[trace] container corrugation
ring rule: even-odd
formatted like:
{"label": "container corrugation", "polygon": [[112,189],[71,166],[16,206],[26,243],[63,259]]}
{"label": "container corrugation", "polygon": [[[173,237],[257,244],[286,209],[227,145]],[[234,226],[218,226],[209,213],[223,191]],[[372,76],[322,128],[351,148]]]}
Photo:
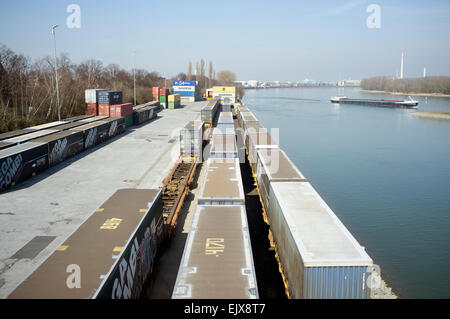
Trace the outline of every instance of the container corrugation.
{"label": "container corrugation", "polygon": [[98,104],[96,103],[90,103],[86,104],[86,115],[94,115],[92,116],[98,115]]}
{"label": "container corrugation", "polygon": [[85,102],[88,103],[94,103],[94,104],[98,102],[98,93],[104,91],[102,92],[110,91],[107,89],[89,89],[85,90]]}
{"label": "container corrugation", "polygon": [[101,116],[105,116],[109,117],[110,115],[110,105],[108,104],[98,104],[98,115]]}
{"label": "container corrugation", "polygon": [[48,148],[46,143],[29,142],[7,148],[0,151],[0,191],[3,191],[8,188],[14,186],[18,183],[31,177],[47,169],[48,167]]}
{"label": "container corrugation", "polygon": [[[7,297],[11,299],[34,299],[38,298],[51,299],[135,299],[142,298],[146,292],[144,288],[151,278],[154,263],[159,253],[163,235],[163,226],[161,189],[119,189],[109,198],[84,221],[78,229],[74,232],[44,261]],[[82,283],[80,287],[73,289],[66,284],[67,276],[67,265],[75,264],[81,269]]]}
{"label": "container corrugation", "polygon": [[370,290],[366,285],[367,278],[370,274],[369,270],[367,266],[348,267],[306,267],[304,270],[304,299],[370,299]]}
{"label": "container corrugation", "polygon": [[133,113],[133,104],[131,103],[124,103],[126,104],[122,104],[110,105],[110,117],[123,117],[134,114]]}
{"label": "container corrugation", "polygon": [[[360,288],[361,293],[354,298],[366,298],[369,294],[365,279],[365,273],[358,271],[354,272],[348,267],[368,267],[374,264],[365,251],[358,243],[320,196],[308,182],[270,182],[268,205],[266,211],[270,226],[284,273],[288,281],[289,292],[293,298],[304,298],[318,296],[320,290],[320,296],[335,294],[339,296],[349,296],[344,293],[338,293],[335,289],[340,287],[344,288],[351,287],[356,291]],[[316,269],[309,272],[308,267],[326,267],[326,271]],[[321,288],[309,293],[305,290],[313,286]],[[319,273],[327,275],[323,277],[315,276]],[[336,267],[341,269],[337,270],[329,267]],[[340,275],[344,272],[347,277]],[[330,289],[329,293],[323,290]],[[328,284],[334,281],[333,285]]]}
{"label": "container corrugation", "polygon": [[185,91],[174,91],[174,94],[178,94],[182,97],[195,97],[195,92]]}
{"label": "container corrugation", "polygon": [[98,101],[97,101],[99,105],[102,104],[108,104],[112,105],[117,104],[122,104],[122,91],[113,91],[109,90],[111,91],[101,91],[97,92]]}

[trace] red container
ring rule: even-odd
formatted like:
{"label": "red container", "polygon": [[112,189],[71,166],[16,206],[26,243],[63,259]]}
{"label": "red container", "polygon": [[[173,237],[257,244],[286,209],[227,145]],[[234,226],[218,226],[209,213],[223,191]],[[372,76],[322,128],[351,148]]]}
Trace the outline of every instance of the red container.
{"label": "red container", "polygon": [[86,115],[92,115],[97,116],[98,114],[98,107],[97,103],[87,103],[86,106]]}
{"label": "red container", "polygon": [[98,104],[98,115],[101,116],[110,116],[110,107],[112,107],[108,104]]}
{"label": "red container", "polygon": [[168,96],[169,94],[169,89],[165,88],[160,88],[159,91],[159,96]]}
{"label": "red container", "polygon": [[131,103],[126,103],[124,104],[110,105],[110,117],[124,117],[128,115],[133,114],[133,104]]}
{"label": "red container", "polygon": [[152,90],[153,101],[159,101],[159,89],[161,88],[157,87],[153,87]]}

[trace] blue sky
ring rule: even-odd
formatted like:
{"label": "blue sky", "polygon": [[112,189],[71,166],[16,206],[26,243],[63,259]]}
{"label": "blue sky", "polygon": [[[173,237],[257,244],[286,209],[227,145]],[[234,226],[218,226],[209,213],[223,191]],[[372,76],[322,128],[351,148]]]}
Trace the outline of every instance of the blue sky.
{"label": "blue sky", "polygon": [[[234,71],[240,80],[301,80],[306,78],[318,80],[358,79],[378,75],[394,75],[400,68],[400,54],[405,51],[405,77],[421,76],[425,65],[428,75],[450,75],[450,1],[374,1],[357,0],[335,1],[232,1],[214,1],[112,0],[106,1],[66,0],[1,0],[0,5],[0,43],[33,59],[53,54],[53,41],[50,31],[52,25],[59,24],[57,31],[57,51],[68,53],[73,62],[78,62],[92,58],[101,60],[104,64],[116,63],[129,71],[133,66],[132,52],[136,50],[136,67],[159,72],[166,76],[174,76],[181,71],[186,72],[189,61],[212,60],[216,70],[229,69]],[[81,10],[81,28],[67,28],[66,20],[69,15],[66,11],[69,4],[78,4]],[[378,4],[381,10],[381,28],[369,29],[366,24],[369,14],[366,9],[371,4]]]}

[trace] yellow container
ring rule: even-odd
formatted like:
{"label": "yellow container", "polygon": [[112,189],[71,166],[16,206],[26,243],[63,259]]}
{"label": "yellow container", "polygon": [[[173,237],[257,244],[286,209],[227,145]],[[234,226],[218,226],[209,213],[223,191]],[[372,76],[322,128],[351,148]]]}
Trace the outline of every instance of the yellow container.
{"label": "yellow container", "polygon": [[236,87],[234,86],[214,86],[213,88],[213,92],[216,93],[236,93]]}
{"label": "yellow container", "polygon": [[169,95],[168,98],[168,102],[173,102],[182,100],[181,99],[181,98],[180,94],[171,94],[173,95]]}

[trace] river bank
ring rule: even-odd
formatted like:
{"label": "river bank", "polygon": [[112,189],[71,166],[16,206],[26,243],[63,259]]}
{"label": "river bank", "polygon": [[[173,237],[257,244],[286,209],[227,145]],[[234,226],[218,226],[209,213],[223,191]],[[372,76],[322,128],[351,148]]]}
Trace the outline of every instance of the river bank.
{"label": "river bank", "polygon": [[414,93],[394,92],[390,92],[382,90],[371,90],[359,89],[354,90],[359,92],[366,93],[380,93],[384,94],[401,95],[420,96],[439,97],[441,97],[450,98],[450,95],[448,94],[432,93]]}
{"label": "river bank", "polygon": [[443,112],[425,111],[418,111],[420,112],[411,113],[408,115],[424,118],[442,120],[446,120],[450,121],[450,112]]}

